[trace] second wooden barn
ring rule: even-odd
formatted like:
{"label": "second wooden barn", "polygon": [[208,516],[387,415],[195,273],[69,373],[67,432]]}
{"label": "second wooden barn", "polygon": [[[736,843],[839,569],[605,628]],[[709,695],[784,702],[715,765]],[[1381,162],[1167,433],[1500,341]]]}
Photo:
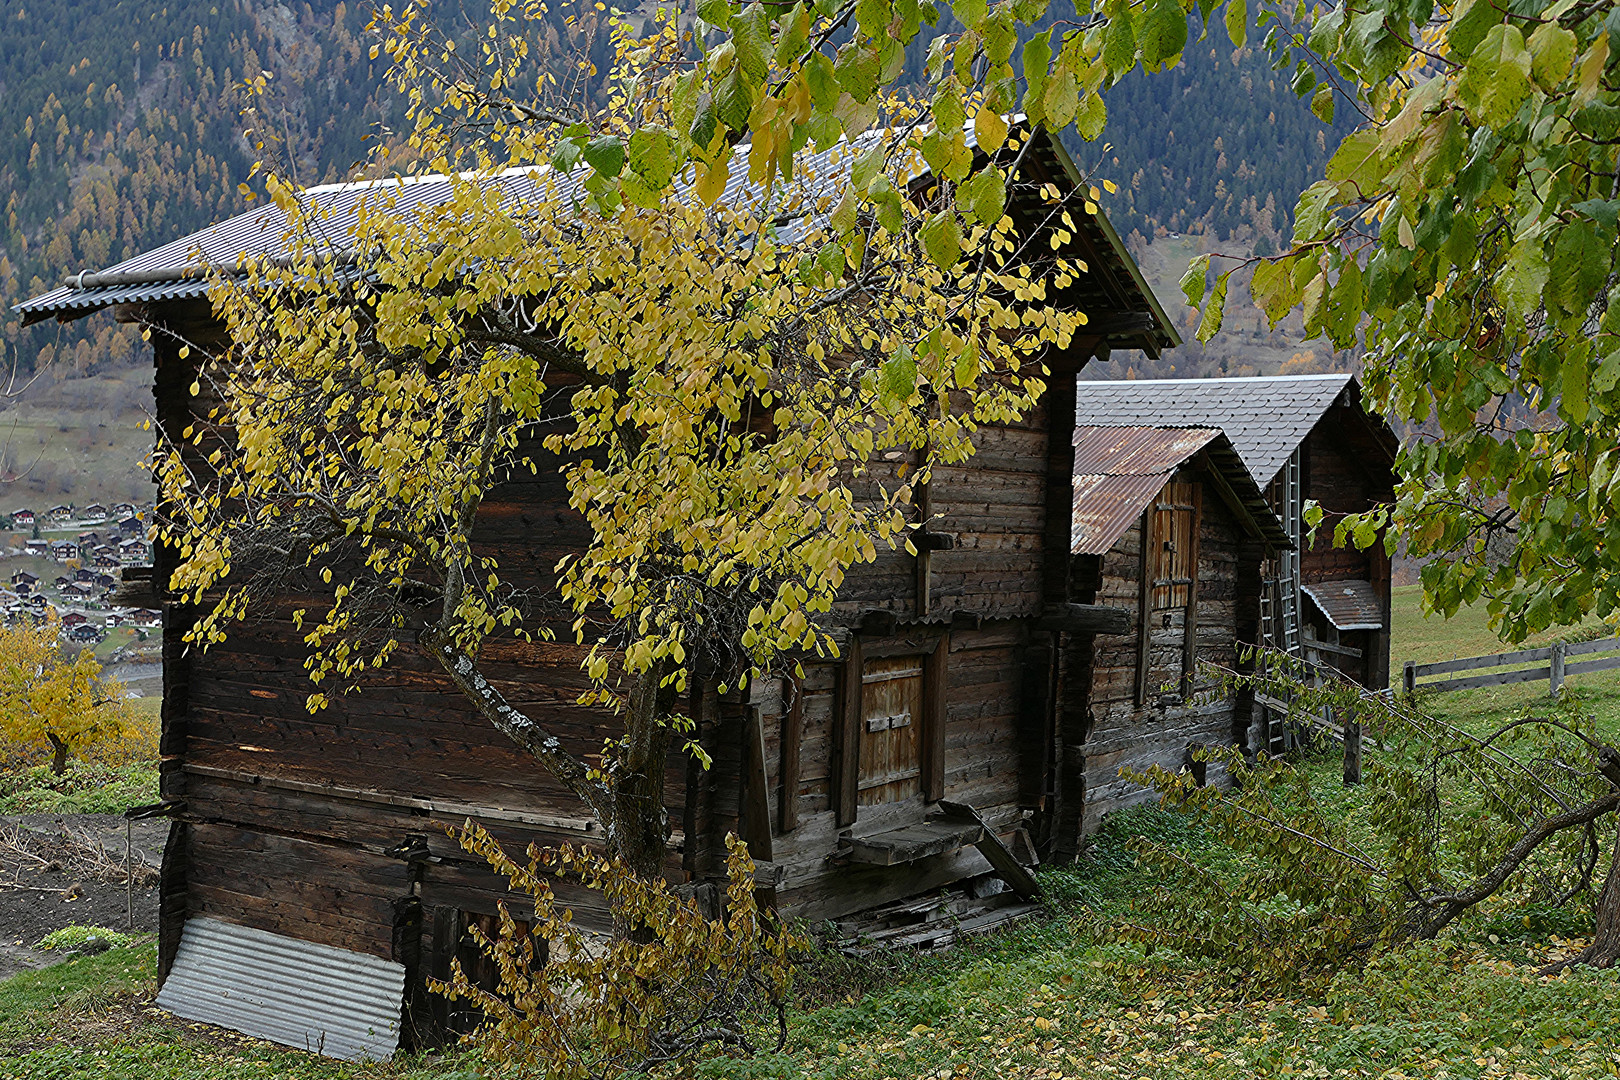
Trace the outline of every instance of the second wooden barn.
{"label": "second wooden barn", "polygon": [[1066,634],[1060,660],[1053,847],[1060,854],[1073,854],[1109,811],[1150,798],[1153,792],[1120,772],[1186,764],[1203,780],[1221,781],[1219,770],[1192,759],[1201,746],[1246,745],[1253,704],[1250,692],[1215,694],[1215,678],[1200,662],[1240,669],[1240,643],[1259,640],[1262,566],[1268,557],[1291,546],[1285,531],[1228,439],[1215,428],[1081,425],[1075,431],[1071,588],[1075,599],[1131,613],[1129,633]]}

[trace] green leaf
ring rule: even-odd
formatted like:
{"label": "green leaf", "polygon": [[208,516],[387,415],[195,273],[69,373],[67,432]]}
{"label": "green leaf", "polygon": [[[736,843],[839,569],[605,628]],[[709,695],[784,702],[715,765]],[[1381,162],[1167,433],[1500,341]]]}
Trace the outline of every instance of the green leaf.
{"label": "green leaf", "polygon": [[1202,254],[1191,260],[1179,283],[1189,307],[1196,309],[1202,304],[1206,288],[1207,273],[1210,262],[1210,254]]}
{"label": "green leaf", "polygon": [[1450,61],[1459,63],[1467,59],[1494,24],[1500,24],[1505,12],[1492,0],[1473,0],[1463,9],[1454,11],[1447,32],[1447,42]]}
{"label": "green leaf", "polygon": [[729,28],[731,19],[731,10],[729,0],[700,0],[697,6],[698,17],[710,25],[723,30]]}
{"label": "green leaf", "polygon": [[988,0],[953,0],[950,6],[953,14],[965,27],[976,30],[988,14]]}
{"label": "green leaf", "polygon": [[801,0],[779,21],[779,31],[775,52],[775,60],[779,68],[786,69],[802,54],[808,43],[810,24],[809,12]]}
{"label": "green leaf", "polygon": [[1331,204],[1337,192],[1338,184],[1324,179],[1313,184],[1301,193],[1296,209],[1293,242],[1298,244],[1318,239],[1331,218]]}
{"label": "green leaf", "polygon": [[1128,3],[1124,0],[1109,0],[1106,9],[1109,19],[1104,35],[1102,58],[1112,80],[1116,81],[1135,66],[1138,48]]}
{"label": "green leaf", "polygon": [[1539,308],[1549,276],[1549,268],[1540,236],[1530,236],[1521,239],[1514,244],[1495,281],[1497,295],[1509,315],[1521,320],[1529,317]]}
{"label": "green leaf", "polygon": [[857,26],[862,34],[868,37],[875,37],[884,31],[891,18],[891,7],[887,0],[855,0],[854,9]]}
{"label": "green leaf", "polygon": [[1292,275],[1287,264],[1281,261],[1262,261],[1254,267],[1251,278],[1251,296],[1256,304],[1265,313],[1270,327],[1274,328],[1299,302],[1299,292],[1293,286]]}
{"label": "green leaf", "polygon": [[670,116],[672,129],[679,132],[689,131],[696,112],[700,79],[700,71],[693,69],[677,77],[674,82],[670,100]]}
{"label": "green leaf", "polygon": [[932,108],[937,129],[952,132],[963,130],[966,122],[966,114],[959,90],[953,82],[944,82],[933,97]]}
{"label": "green leaf", "polygon": [[1527,46],[1533,58],[1532,74],[1536,82],[1545,90],[1551,92],[1568,76],[1573,66],[1577,48],[1577,37],[1572,31],[1565,29],[1553,20],[1544,23],[1533,32],[1527,42]]}
{"label": "green leaf", "polygon": [[1502,128],[1513,118],[1530,91],[1530,73],[1532,60],[1519,30],[1511,25],[1499,24],[1491,27],[1470,58],[1457,87],[1457,95],[1469,117],[1477,123],[1494,128]]}
{"label": "green leaf", "polygon": [[1200,342],[1207,343],[1220,331],[1224,316],[1224,310],[1231,271],[1227,271],[1218,277],[1196,332],[1196,337]]}
{"label": "green leaf", "polygon": [[1377,190],[1389,166],[1381,151],[1381,132],[1374,128],[1352,133],[1343,140],[1324,170],[1326,178],[1341,185],[1341,195],[1346,194],[1346,187],[1351,194],[1358,195]]}
{"label": "green leaf", "polygon": [[846,233],[856,225],[858,214],[858,200],[853,190],[847,190],[844,194],[838,205],[829,217],[830,224],[837,233],[841,235]]}
{"label": "green leaf", "polygon": [[832,60],[824,54],[816,52],[807,59],[803,67],[804,74],[813,105],[818,109],[825,110],[833,108],[837,103],[841,90]]}
{"label": "green leaf", "polygon": [[1004,177],[999,169],[987,165],[958,188],[956,194],[957,207],[966,216],[970,216],[983,225],[990,226],[1000,219],[1004,211],[1007,194]]}
{"label": "green leaf", "polygon": [[1089,91],[1079,104],[1074,120],[1076,130],[1086,141],[1095,141],[1103,132],[1106,121],[1106,106],[1101,96],[1095,91]]}
{"label": "green leaf", "polygon": [[917,392],[918,371],[910,345],[902,341],[882,367],[879,379],[879,391],[882,398],[891,405],[907,402]]}
{"label": "green leaf", "polygon": [[891,234],[898,235],[904,230],[904,219],[900,195],[886,176],[880,176],[872,183],[871,196],[876,212],[877,223]]}
{"label": "green leaf", "polygon": [[1144,70],[1155,71],[1180,55],[1187,41],[1187,17],[1178,0],[1148,0],[1149,6],[1145,13],[1139,42]]}
{"label": "green leaf", "polygon": [[986,56],[993,65],[1000,65],[1009,61],[1017,43],[1017,27],[1009,10],[1003,7],[992,11],[980,25],[980,32]]}
{"label": "green leaf", "polygon": [[835,243],[829,243],[822,246],[817,255],[817,262],[824,271],[835,281],[842,278],[845,272],[846,262],[845,255],[842,245]]}
{"label": "green leaf", "polygon": [[881,173],[885,158],[883,147],[879,144],[872,147],[856,159],[851,169],[850,182],[852,187],[857,193],[864,194],[872,183]]}
{"label": "green leaf", "polygon": [[1562,367],[1560,410],[1571,423],[1580,424],[1585,422],[1589,409],[1588,383],[1591,373],[1587,350],[1577,349],[1566,355]]}
{"label": "green leaf", "polygon": [[930,260],[943,269],[947,269],[960,260],[962,236],[961,229],[954,212],[948,209],[932,215],[919,231],[919,237]]}
{"label": "green leaf", "polygon": [[737,64],[753,82],[763,82],[769,71],[769,62],[771,35],[768,17],[760,3],[756,0],[745,8],[732,22],[732,38],[736,51]]}
{"label": "green leaf", "polygon": [[625,163],[625,145],[615,136],[602,136],[587,143],[582,149],[581,154],[585,161],[597,174],[610,179],[619,176]]}
{"label": "green leaf", "polygon": [[1023,108],[1032,124],[1043,122],[1045,117],[1043,103],[1051,54],[1050,40],[1052,31],[1048,29],[1031,37],[1024,44],[1021,57],[1026,84],[1026,89]]}
{"label": "green leaf", "polygon": [[574,169],[582,158],[582,150],[580,142],[570,138],[560,142],[553,154],[551,161],[552,167],[560,173],[566,174]]}
{"label": "green leaf", "polygon": [[1330,56],[1337,53],[1345,21],[1345,11],[1341,8],[1332,11],[1313,20],[1308,38],[1308,45],[1311,51],[1322,56]]}
{"label": "green leaf", "polygon": [[1313,114],[1323,123],[1329,125],[1333,123],[1335,107],[1335,101],[1334,92],[1331,84],[1324,83],[1318,87],[1312,97],[1310,108]]}
{"label": "green leaf", "polygon": [[870,100],[877,87],[881,71],[881,60],[876,51],[851,42],[840,48],[835,67],[841,87],[858,103],[864,103]]}
{"label": "green leaf", "polygon": [[649,188],[660,190],[669,184],[680,164],[680,157],[676,141],[670,132],[660,127],[649,127],[638,130],[631,135],[629,143],[629,159],[631,168]]}
{"label": "green leaf", "polygon": [[758,84],[748,79],[738,64],[726,75],[715,89],[714,109],[717,119],[732,131],[739,132],[746,130],[755,101],[755,94]]}
{"label": "green leaf", "polygon": [[1225,25],[1229,38],[1235,48],[1242,48],[1246,43],[1248,17],[1247,8],[1247,0],[1228,0],[1225,11]]}
{"label": "green leaf", "polygon": [[1554,254],[1550,269],[1549,295],[1568,315],[1583,319],[1588,309],[1611,269],[1611,252],[1587,220],[1577,217],[1560,231],[1554,245]]}
{"label": "green leaf", "polygon": [[1620,380],[1620,350],[1615,350],[1607,355],[1600,363],[1590,379],[1590,388],[1594,393],[1605,394],[1612,390]]}

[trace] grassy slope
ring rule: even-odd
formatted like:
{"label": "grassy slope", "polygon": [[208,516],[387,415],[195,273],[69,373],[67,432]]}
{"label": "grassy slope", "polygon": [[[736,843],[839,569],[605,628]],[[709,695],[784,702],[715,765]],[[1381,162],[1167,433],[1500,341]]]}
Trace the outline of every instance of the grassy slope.
{"label": "grassy slope", "polygon": [[[1424,663],[1544,646],[1560,640],[1601,632],[1595,627],[1582,629],[1588,633],[1576,633],[1567,628],[1546,632],[1518,646],[1505,646],[1490,629],[1483,609],[1465,609],[1449,620],[1422,614],[1420,586],[1408,586],[1394,589],[1391,669],[1397,681],[1402,664],[1407,660]],[[1426,706],[1443,718],[1477,731],[1501,717],[1521,713],[1547,700],[1548,685],[1544,682],[1472,689],[1427,696]],[[1612,739],[1620,736],[1620,669],[1569,677],[1565,684],[1578,694],[1584,708],[1595,717],[1598,730]]]}

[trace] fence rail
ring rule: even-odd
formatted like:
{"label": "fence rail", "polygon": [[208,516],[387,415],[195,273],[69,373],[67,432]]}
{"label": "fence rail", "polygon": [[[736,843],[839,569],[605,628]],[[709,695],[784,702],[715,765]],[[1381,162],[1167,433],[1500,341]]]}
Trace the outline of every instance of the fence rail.
{"label": "fence rail", "polygon": [[[1418,690],[1443,691],[1528,682],[1549,681],[1551,694],[1556,694],[1568,676],[1610,669],[1620,668],[1620,655],[1570,663],[1569,657],[1620,651],[1620,636],[1574,643],[1423,664],[1407,661],[1403,670],[1403,687],[1408,694]],[[1423,677],[1524,664],[1539,663],[1543,666],[1488,672],[1483,674],[1419,682]]]}

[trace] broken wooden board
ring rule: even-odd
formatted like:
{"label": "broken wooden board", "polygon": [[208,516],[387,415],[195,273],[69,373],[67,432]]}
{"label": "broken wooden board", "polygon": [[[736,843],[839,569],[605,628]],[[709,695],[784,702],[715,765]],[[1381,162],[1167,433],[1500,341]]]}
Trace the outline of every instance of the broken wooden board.
{"label": "broken wooden board", "polygon": [[954,851],[971,844],[981,844],[985,831],[982,822],[970,822],[962,820],[937,820],[905,826],[853,840],[849,860],[862,864],[883,866],[898,865]]}
{"label": "broken wooden board", "polygon": [[941,799],[938,805],[948,821],[977,825],[981,832],[981,839],[975,844],[997,872],[1022,899],[1031,900],[1039,895],[1040,889],[1035,879],[984,821],[974,807]]}

